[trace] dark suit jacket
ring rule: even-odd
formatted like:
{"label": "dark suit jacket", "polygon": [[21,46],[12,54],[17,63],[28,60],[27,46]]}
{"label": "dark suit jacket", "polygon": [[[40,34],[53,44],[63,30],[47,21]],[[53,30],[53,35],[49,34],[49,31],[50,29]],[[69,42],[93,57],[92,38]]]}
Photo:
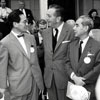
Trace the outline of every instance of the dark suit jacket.
{"label": "dark suit jacket", "polygon": [[25,40],[26,46],[28,53],[29,54],[26,54],[23,48],[15,36],[11,33],[9,34],[4,38],[1,41],[6,48],[7,48],[8,52],[8,69],[7,73],[8,73],[9,90],[11,93],[17,96],[20,96],[28,94],[31,91],[32,87],[32,81],[35,81],[36,82],[39,89],[43,89],[44,88],[43,85],[42,75],[40,70],[37,58],[37,54],[35,41],[34,37],[28,34],[25,34],[24,38]]}
{"label": "dark suit jacket", "polygon": [[44,54],[43,43],[43,41],[40,45],[39,40],[38,32],[36,33],[34,33],[35,41],[36,39],[37,51],[38,57],[40,66],[42,73],[43,75],[44,73],[44,66],[45,68],[44,59]]}
{"label": "dark suit jacket", "polygon": [[[27,18],[29,23],[33,21],[34,19],[33,15],[30,9],[25,9],[26,15]],[[17,10],[19,10],[18,8]]]}
{"label": "dark suit jacket", "polygon": [[74,36],[74,34],[71,28],[66,24],[64,24],[64,25],[61,32],[59,39],[56,45],[54,53],[53,54],[52,43],[52,33],[53,29],[51,28],[50,28],[46,30],[42,33],[43,37],[44,48],[45,64],[44,79],[45,83],[47,88],[50,88],[53,77],[54,74],[55,81],[55,85],[56,83],[57,88],[61,89],[65,89],[67,85],[67,77],[64,67],[66,66],[66,62],[65,62],[67,54],[67,48],[68,44],[72,39]]}
{"label": "dark suit jacket", "polygon": [[[66,70],[70,78],[71,73],[74,72],[75,72],[76,75],[86,78],[85,83],[87,84],[83,86],[86,87],[87,90],[91,92],[91,96],[94,97],[94,94],[95,90],[94,92],[96,82],[99,74],[100,74],[100,43],[95,40],[94,39],[90,37],[86,45],[79,61],[78,63],[78,47],[79,43],[78,40],[76,40],[71,43],[70,44],[68,50],[68,56],[67,61]],[[86,59],[88,56],[89,60]],[[92,98],[91,100],[93,100]]]}

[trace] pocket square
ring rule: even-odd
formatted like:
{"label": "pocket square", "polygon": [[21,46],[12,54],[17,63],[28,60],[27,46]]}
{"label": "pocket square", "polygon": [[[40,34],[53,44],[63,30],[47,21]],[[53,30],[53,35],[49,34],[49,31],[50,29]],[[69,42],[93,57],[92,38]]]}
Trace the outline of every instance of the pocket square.
{"label": "pocket square", "polygon": [[61,43],[67,43],[71,41],[69,41],[64,41]]}
{"label": "pocket square", "polygon": [[94,56],[94,54],[93,54],[89,52],[88,51],[87,56]]}

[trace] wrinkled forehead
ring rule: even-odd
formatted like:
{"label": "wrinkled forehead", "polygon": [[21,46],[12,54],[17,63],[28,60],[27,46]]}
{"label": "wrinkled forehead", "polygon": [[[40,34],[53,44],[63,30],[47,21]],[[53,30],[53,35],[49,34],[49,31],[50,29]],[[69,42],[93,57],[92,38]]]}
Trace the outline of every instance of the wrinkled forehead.
{"label": "wrinkled forehead", "polygon": [[84,19],[80,18],[76,20],[76,24],[82,24],[83,20]]}

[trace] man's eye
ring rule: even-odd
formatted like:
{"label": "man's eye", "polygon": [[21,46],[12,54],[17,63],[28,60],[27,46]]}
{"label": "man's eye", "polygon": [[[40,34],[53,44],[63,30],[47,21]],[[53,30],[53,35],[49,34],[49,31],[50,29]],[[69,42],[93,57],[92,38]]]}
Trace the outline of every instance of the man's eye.
{"label": "man's eye", "polygon": [[80,25],[77,24],[74,26],[78,27]]}

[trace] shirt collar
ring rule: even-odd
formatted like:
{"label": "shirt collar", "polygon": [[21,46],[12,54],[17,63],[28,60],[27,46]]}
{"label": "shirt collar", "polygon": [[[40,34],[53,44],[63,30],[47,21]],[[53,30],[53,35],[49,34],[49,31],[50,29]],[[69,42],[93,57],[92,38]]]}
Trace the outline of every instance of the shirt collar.
{"label": "shirt collar", "polygon": [[60,32],[61,31],[64,24],[64,22],[62,22],[62,24],[57,28]]}
{"label": "shirt collar", "polygon": [[82,39],[83,43],[85,43],[86,44],[89,38],[89,36],[87,37],[83,40]]}
{"label": "shirt collar", "polygon": [[12,30],[11,32],[17,39],[18,37],[18,35],[20,34],[18,34]]}

